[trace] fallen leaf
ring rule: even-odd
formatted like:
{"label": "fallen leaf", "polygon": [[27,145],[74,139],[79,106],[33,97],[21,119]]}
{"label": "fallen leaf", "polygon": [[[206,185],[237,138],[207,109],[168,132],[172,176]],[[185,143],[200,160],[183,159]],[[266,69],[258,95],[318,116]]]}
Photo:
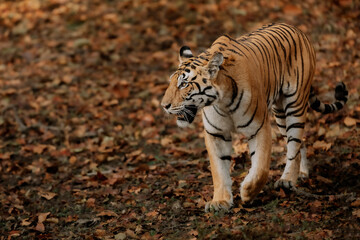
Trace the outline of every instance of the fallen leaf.
{"label": "fallen leaf", "polygon": [[297,6],[298,5],[289,4],[287,5],[283,8],[284,14],[297,16],[298,15],[302,14],[302,10],[301,7]]}
{"label": "fallen leaf", "polygon": [[317,175],[316,178],[317,180],[323,182],[327,184],[330,184],[334,182],[330,179],[323,177],[319,175]]}
{"label": "fallen leaf", "polygon": [[240,212],[242,208],[233,208],[233,212],[236,213]]}
{"label": "fallen leaf", "polygon": [[27,220],[30,218],[27,218],[22,220],[20,225],[23,226],[28,226],[32,223]]}
{"label": "fallen leaf", "polygon": [[193,229],[193,230],[190,231],[189,234],[190,235],[194,236],[198,236],[198,231]]}
{"label": "fallen leaf", "polygon": [[19,237],[21,232],[16,230],[13,230],[9,232],[9,236],[10,238],[7,239],[11,239],[11,237],[15,237]]}
{"label": "fallen leaf", "polygon": [[43,223],[42,222],[38,222],[35,228],[36,231],[43,232],[45,231],[45,227]]}
{"label": "fallen leaf", "polygon": [[101,212],[96,215],[96,216],[100,216],[115,217],[119,217],[117,216],[119,215],[114,212],[109,210],[105,210]]}
{"label": "fallen leaf", "polygon": [[81,125],[79,126],[73,131],[73,135],[80,138],[84,137],[87,130],[87,126],[85,125]]}
{"label": "fallen leaf", "polygon": [[279,191],[279,195],[281,198],[285,198],[286,197],[286,193],[285,192],[281,187]]}
{"label": "fallen leaf", "polygon": [[344,123],[347,127],[351,127],[356,125],[357,121],[357,120],[351,117],[347,117],[344,119]]}
{"label": "fallen leaf", "polygon": [[326,131],[325,128],[321,127],[319,127],[318,134],[317,132],[318,136],[320,136],[325,135]]}
{"label": "fallen leaf", "polygon": [[69,215],[65,220],[66,223],[73,222],[78,220],[78,215]]}
{"label": "fallen leaf", "polygon": [[48,218],[47,217],[46,222],[55,223],[56,225],[59,221],[59,219],[57,218]]}
{"label": "fallen leaf", "polygon": [[48,146],[40,144],[33,147],[33,152],[39,154],[43,153],[43,152],[46,148]]}
{"label": "fallen leaf", "polygon": [[327,143],[324,141],[318,141],[320,140],[316,141],[313,145],[313,148],[319,150],[324,150],[326,151],[330,149],[331,147],[331,143]]}
{"label": "fallen leaf", "polygon": [[76,156],[71,156],[69,160],[69,163],[73,165],[74,164],[75,164],[77,160]]}
{"label": "fallen leaf", "polygon": [[103,229],[96,229],[95,231],[95,235],[98,237],[102,237],[106,235],[106,231]]}
{"label": "fallen leaf", "polygon": [[134,231],[130,230],[132,229],[127,229],[126,231],[126,235],[127,235],[132,238],[135,239],[137,239],[138,238]]}
{"label": "fallen leaf", "polygon": [[246,152],[248,149],[248,144],[246,143],[236,142],[238,143],[235,143],[233,147],[234,149],[234,151],[236,155],[240,155],[242,153]]}
{"label": "fallen leaf", "polygon": [[360,209],[355,209],[354,211],[353,209],[352,215],[357,216],[355,217],[360,218]]}
{"label": "fallen leaf", "polygon": [[124,233],[119,233],[114,236],[115,240],[122,240],[126,239],[126,234]]}
{"label": "fallen leaf", "polygon": [[340,125],[341,124],[337,123],[333,125],[326,131],[325,132],[325,138],[336,137],[340,135]]}
{"label": "fallen leaf", "polygon": [[95,207],[95,200],[96,202],[95,198],[89,198],[86,202],[86,206],[89,207]]}
{"label": "fallen leaf", "polygon": [[351,203],[351,206],[354,207],[359,207],[360,205],[360,199],[356,199],[355,201]]}
{"label": "fallen leaf", "polygon": [[173,141],[171,137],[170,136],[166,136],[162,138],[160,142],[160,144],[164,147],[169,146]]}
{"label": "fallen leaf", "polygon": [[51,212],[47,212],[45,213],[39,213],[38,216],[38,222],[41,223],[45,221],[47,217],[50,213]]}
{"label": "fallen leaf", "polygon": [[158,215],[158,212],[155,210],[147,213],[146,212],[146,216],[149,217],[154,217]]}
{"label": "fallen leaf", "polygon": [[56,196],[58,194],[51,192],[39,192],[39,195],[44,198],[48,200],[50,200]]}

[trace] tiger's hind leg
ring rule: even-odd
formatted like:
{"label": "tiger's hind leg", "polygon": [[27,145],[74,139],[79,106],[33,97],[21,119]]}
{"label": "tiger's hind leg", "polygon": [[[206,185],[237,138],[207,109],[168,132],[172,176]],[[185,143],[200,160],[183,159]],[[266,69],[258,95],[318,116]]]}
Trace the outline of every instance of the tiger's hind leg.
{"label": "tiger's hind leg", "polygon": [[309,165],[307,157],[306,148],[305,144],[303,143],[301,148],[300,151],[301,156],[300,169],[300,173],[299,177],[302,179],[305,179],[309,177]]}
{"label": "tiger's hind leg", "polygon": [[[286,130],[286,117],[285,113],[282,109],[282,105],[276,105],[273,109],[274,115],[275,113],[275,118],[277,126],[282,136],[286,139],[287,139]],[[304,143],[303,143],[300,150],[301,157],[300,166],[300,173],[299,177],[302,179],[308,178],[309,176],[309,171],[308,160],[306,154],[306,147]]]}
{"label": "tiger's hind leg", "polygon": [[[290,116],[292,115],[286,117],[286,130],[285,128],[287,139],[287,153],[286,157],[287,159],[285,168],[283,173],[281,177],[275,184],[275,188],[283,187],[284,188],[290,189],[295,186],[300,173],[301,151],[303,143],[302,139],[304,132],[305,120],[306,118],[304,114],[300,116]],[[306,157],[306,154],[303,155]]]}
{"label": "tiger's hind leg", "polygon": [[299,168],[300,170],[300,178],[307,178],[309,174],[308,166],[308,162],[306,156],[306,146],[302,142],[302,134],[303,136],[305,117],[300,115],[300,118],[294,117],[291,118],[286,116],[281,103],[277,103],[273,108],[273,110],[275,117],[276,123],[281,134],[287,141],[288,145],[287,160],[285,169],[283,174],[279,180],[275,184],[275,188],[281,187],[290,188],[296,184],[296,181],[299,175]]}

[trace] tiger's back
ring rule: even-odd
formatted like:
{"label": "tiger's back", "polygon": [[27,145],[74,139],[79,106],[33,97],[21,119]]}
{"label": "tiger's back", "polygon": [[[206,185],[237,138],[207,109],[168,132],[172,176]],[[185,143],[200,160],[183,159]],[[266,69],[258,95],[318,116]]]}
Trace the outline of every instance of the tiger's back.
{"label": "tiger's back", "polygon": [[[241,81],[242,76],[246,75],[251,81],[246,80],[252,90],[259,89],[260,84],[265,92],[260,93],[266,95],[266,101],[268,108],[282,97],[297,99],[297,93],[309,92],[315,69],[315,53],[312,45],[304,33],[297,29],[287,24],[272,24],[266,26],[251,33],[235,39],[225,35],[219,38],[214,42],[209,50],[210,54],[219,51],[223,53],[225,59],[223,65],[224,73],[231,72],[236,76],[241,76],[233,79],[237,81]],[[302,103],[307,102],[308,98],[304,98]],[[203,55],[207,55],[206,51]]]}

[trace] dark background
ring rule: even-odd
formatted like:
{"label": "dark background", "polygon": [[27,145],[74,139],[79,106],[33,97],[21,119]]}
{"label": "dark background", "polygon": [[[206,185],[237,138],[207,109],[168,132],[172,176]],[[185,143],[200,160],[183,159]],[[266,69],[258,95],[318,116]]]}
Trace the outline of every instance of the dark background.
{"label": "dark background", "polygon": [[[163,239],[253,239],[285,238],[290,239],[346,239],[359,238],[359,220],[360,214],[359,183],[360,55],[360,4],[358,0],[323,1],[319,0],[283,1],[232,1],[228,0],[208,1],[128,1],[35,0],[31,1],[0,1],[0,213],[0,240],[15,237],[22,239],[123,239],[128,238]],[[306,139],[312,169],[309,180],[299,181],[299,187],[311,196],[272,190],[273,183],[280,177],[285,149],[285,144],[274,127],[272,165],[268,183],[251,206],[240,206],[239,186],[250,165],[245,141],[239,135],[234,143],[233,172],[235,206],[230,213],[204,213],[204,203],[212,198],[212,181],[202,134],[202,125],[199,116],[191,128],[183,130],[177,128],[173,117],[165,116],[159,105],[168,83],[168,77],[177,68],[179,48],[185,43],[198,53],[209,47],[216,38],[223,34],[238,36],[271,22],[285,22],[296,26],[306,33],[314,44],[318,56],[314,85],[323,101],[333,101],[333,89],[337,82],[345,81],[350,94],[347,106],[338,113],[325,116],[309,111]]]}

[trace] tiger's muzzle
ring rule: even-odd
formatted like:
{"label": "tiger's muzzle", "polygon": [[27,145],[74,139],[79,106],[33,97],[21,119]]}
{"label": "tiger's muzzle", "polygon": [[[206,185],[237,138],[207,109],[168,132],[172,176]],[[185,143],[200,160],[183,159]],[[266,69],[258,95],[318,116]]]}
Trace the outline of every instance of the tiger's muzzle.
{"label": "tiger's muzzle", "polygon": [[185,106],[183,110],[180,112],[178,117],[177,120],[181,121],[185,121],[189,123],[192,123],[194,120],[198,109],[197,108],[195,105],[187,105],[189,106]]}

